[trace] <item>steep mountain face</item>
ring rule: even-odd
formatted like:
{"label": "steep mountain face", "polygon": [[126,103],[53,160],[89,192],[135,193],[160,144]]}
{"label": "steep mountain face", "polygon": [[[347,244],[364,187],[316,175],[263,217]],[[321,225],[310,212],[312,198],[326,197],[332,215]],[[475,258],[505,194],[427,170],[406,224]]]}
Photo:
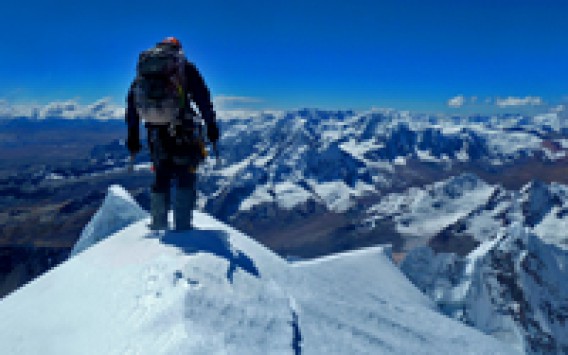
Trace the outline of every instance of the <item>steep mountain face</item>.
{"label": "steep mountain face", "polygon": [[568,288],[565,281],[568,277],[568,246],[565,227],[568,202],[568,187],[558,184],[545,184],[541,182],[532,182],[516,192],[495,187],[489,197],[480,201],[475,209],[447,226],[430,240],[430,245],[412,250],[402,262],[401,268],[411,281],[436,302],[444,313],[515,345],[527,353],[568,353]]}
{"label": "steep mountain face", "polygon": [[[195,229],[188,232],[152,233],[148,228],[149,218],[143,218],[110,235],[100,235],[98,241],[59,266],[0,301],[0,350],[10,354],[52,354],[92,352],[98,354],[175,354],[179,353],[202,354],[295,354],[356,353],[451,354],[458,353],[481,354],[516,354],[515,349],[484,334],[438,313],[434,304],[408,281],[390,260],[390,248],[380,246],[291,264],[245,235],[201,212],[194,215]],[[101,231],[133,220],[127,212],[113,217],[117,206],[133,208],[132,199],[120,187],[113,187],[87,230]]]}

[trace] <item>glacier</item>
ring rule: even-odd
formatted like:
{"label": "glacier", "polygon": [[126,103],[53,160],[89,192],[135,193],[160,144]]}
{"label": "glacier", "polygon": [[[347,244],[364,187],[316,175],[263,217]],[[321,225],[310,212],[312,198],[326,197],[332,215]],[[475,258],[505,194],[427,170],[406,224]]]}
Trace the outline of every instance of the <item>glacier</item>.
{"label": "glacier", "polygon": [[[125,191],[115,185],[86,230],[108,230],[108,234],[92,238],[94,232],[84,232],[83,251],[0,301],[0,352],[12,354],[118,354],[239,353],[254,354],[389,353],[410,354],[516,354],[518,350],[438,312],[436,304],[410,283],[392,261],[389,246],[379,246],[298,262],[289,262],[240,232],[199,211],[195,211],[195,230],[181,233],[167,232],[159,236],[148,229],[148,216],[113,213],[118,206],[134,208],[133,201]],[[110,221],[111,215],[122,221]]]}

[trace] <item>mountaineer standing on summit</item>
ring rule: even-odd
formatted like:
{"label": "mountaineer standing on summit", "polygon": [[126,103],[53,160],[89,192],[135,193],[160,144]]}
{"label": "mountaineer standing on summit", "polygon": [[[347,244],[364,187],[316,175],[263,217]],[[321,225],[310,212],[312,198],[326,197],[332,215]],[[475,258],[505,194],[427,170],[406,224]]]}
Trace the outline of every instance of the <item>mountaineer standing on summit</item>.
{"label": "mountaineer standing on summit", "polygon": [[[173,179],[178,183],[173,204],[175,229],[181,231],[191,229],[192,214],[196,204],[196,171],[198,166],[206,157],[205,143],[203,137],[203,122],[205,123],[208,140],[212,143],[215,149],[219,134],[216,118],[208,89],[201,75],[193,64],[187,60],[182,50],[180,41],[175,38],[168,37],[154,47],[140,53],[137,65],[137,74],[129,90],[127,100],[126,121],[128,128],[127,147],[133,157],[140,151],[139,126],[141,118],[144,122],[148,135],[148,143],[154,170],[154,180],[151,193],[151,230],[164,230],[168,228],[167,214],[170,203],[170,184]],[[200,112],[201,120],[192,106],[192,101]]]}

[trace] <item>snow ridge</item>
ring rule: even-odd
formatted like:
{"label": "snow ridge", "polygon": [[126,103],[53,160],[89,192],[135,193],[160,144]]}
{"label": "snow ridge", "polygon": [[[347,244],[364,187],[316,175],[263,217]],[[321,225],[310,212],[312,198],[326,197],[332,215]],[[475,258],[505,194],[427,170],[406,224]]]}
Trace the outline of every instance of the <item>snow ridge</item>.
{"label": "snow ridge", "polygon": [[83,230],[77,242],[71,252],[70,256],[73,257],[87,248],[129,225],[144,218],[148,217],[148,213],[139,206],[128,192],[118,185],[112,185],[109,188],[105,199],[102,206]]}
{"label": "snow ridge", "polygon": [[[240,353],[255,354],[278,353],[405,353],[426,354],[430,353],[512,354],[516,351],[486,335],[439,314],[434,304],[408,281],[390,260],[388,248],[375,247],[329,257],[291,264],[245,235],[200,212],[195,212],[195,230],[182,233],[167,232],[161,239],[149,231],[147,218],[135,222],[109,236],[2,300],[0,304],[0,346],[3,352],[14,354],[47,354],[76,353],[88,349],[94,353],[116,354],[121,353],[157,354],[186,353]],[[110,216],[111,204],[104,204],[98,214],[99,224],[104,225],[103,216]]]}

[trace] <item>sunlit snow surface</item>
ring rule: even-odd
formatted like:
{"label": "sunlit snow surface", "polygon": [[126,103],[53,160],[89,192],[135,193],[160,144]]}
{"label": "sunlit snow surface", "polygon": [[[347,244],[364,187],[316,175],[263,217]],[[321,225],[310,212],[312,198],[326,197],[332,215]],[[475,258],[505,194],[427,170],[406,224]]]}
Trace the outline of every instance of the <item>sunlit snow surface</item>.
{"label": "sunlit snow surface", "polygon": [[[337,353],[460,354],[501,354],[514,353],[510,348],[488,336],[439,314],[431,301],[414,287],[390,261],[388,248],[378,247],[291,264],[246,236],[203,213],[195,212],[195,230],[183,233],[167,232],[160,236],[148,231],[146,218],[127,226],[0,301],[0,353],[5,354],[260,354],[300,353],[311,354]],[[107,222],[100,218],[91,225],[95,230]],[[108,202],[98,213],[103,216],[113,204]]]}

